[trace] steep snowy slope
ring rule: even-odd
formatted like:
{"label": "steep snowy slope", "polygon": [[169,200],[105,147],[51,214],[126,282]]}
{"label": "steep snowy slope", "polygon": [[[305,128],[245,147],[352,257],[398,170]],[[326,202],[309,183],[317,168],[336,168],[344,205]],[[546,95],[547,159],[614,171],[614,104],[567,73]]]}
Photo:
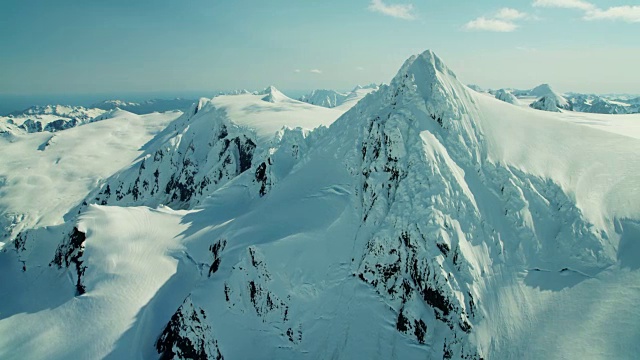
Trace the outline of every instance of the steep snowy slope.
{"label": "steep snowy slope", "polygon": [[[5,284],[0,314],[0,357],[15,358],[272,358],[403,359],[408,358],[481,359],[633,358],[640,350],[637,327],[640,320],[640,246],[640,174],[640,139],[600,129],[619,126],[611,116],[606,124],[510,105],[487,95],[469,91],[434,53],[428,51],[407,60],[390,84],[367,96],[335,121],[336,111],[285,99],[273,88],[260,95],[223,96],[201,101],[147,145],[142,159],[110,179],[84,201],[111,206],[86,205],[62,227],[26,232],[24,250],[0,252],[0,281]],[[142,184],[118,200],[116,188]],[[190,210],[179,211],[136,206],[159,204]],[[85,323],[99,324],[76,336],[68,336]]]}

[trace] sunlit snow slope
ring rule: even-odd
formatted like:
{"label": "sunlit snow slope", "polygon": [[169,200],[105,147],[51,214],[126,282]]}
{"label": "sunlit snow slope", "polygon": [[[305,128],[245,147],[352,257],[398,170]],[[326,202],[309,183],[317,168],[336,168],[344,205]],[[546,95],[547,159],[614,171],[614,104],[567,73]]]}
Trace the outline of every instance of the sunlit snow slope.
{"label": "sunlit snow slope", "polygon": [[49,227],[27,226],[0,252],[0,358],[40,359],[99,358],[298,359],[302,358],[431,359],[632,359],[640,350],[640,231],[640,141],[631,129],[640,117],[576,117],[517,106],[468,90],[436,55],[429,51],[408,59],[391,82],[363,99],[345,113],[291,100],[272,87],[257,95],[237,95],[203,99],[144,146],[143,154],[129,166],[98,183],[90,194],[69,207],[64,224]]}
{"label": "sunlit snow slope", "polygon": [[125,111],[117,110],[110,113],[111,117],[105,121],[100,121],[54,133],[43,132],[30,134],[21,133],[13,134],[8,133],[0,135],[0,146],[2,157],[0,164],[0,226],[1,242],[13,237],[24,228],[54,225],[63,222],[63,215],[80,202],[104,179],[131,163],[141,152],[141,147],[182,113],[172,112],[139,116]]}

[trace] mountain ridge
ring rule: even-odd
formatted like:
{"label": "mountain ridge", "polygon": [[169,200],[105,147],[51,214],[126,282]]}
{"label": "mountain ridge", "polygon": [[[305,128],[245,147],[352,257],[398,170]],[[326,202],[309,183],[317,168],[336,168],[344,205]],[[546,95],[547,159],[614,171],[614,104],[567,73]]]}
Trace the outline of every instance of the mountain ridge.
{"label": "mountain ridge", "polygon": [[[64,278],[62,301],[51,312],[73,315],[69,323],[111,316],[98,346],[75,346],[83,357],[161,356],[171,358],[289,358],[333,354],[337,358],[500,358],[563,357],[606,352],[607,345],[620,340],[621,357],[639,346],[604,315],[596,317],[600,324],[585,334],[565,331],[568,325],[551,326],[555,315],[577,328],[592,320],[562,315],[597,308],[614,318],[606,304],[625,305],[626,329],[640,316],[630,305],[640,297],[624,284],[638,276],[617,267],[638,265],[637,261],[620,255],[620,248],[629,248],[640,214],[638,196],[627,191],[640,183],[633,170],[640,141],[568,121],[555,114],[510,105],[492,97],[469,91],[435,53],[427,51],[407,59],[390,83],[372,92],[344,113],[292,100],[271,102],[263,99],[277,93],[236,95],[202,99],[144,146],[145,153],[128,167],[110,177],[68,213],[63,226],[22,232],[15,248],[0,255],[22,261],[29,279],[41,268],[46,276]],[[26,324],[0,342],[0,354],[14,354],[8,345],[33,331],[39,315],[35,312],[0,321],[0,332],[22,320]],[[603,290],[606,283],[611,295],[600,300],[583,295],[594,289]],[[79,334],[78,344],[92,343],[94,334]],[[68,350],[54,347],[50,356],[64,358]],[[597,335],[605,345],[582,346]],[[134,301],[124,301],[120,296],[131,291]],[[136,281],[136,273],[145,275],[144,286]],[[126,195],[117,200],[117,188],[125,189]],[[35,349],[18,348],[35,357]]]}

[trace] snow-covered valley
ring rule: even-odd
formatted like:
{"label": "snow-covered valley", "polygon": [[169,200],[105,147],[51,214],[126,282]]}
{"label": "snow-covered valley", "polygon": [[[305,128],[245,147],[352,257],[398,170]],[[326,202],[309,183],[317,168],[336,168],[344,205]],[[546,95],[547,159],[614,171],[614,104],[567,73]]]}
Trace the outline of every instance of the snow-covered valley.
{"label": "snow-covered valley", "polygon": [[3,236],[0,257],[0,358],[14,359],[296,359],[307,358],[364,359],[633,359],[640,351],[640,135],[640,114],[616,115],[556,111],[558,98],[550,111],[536,110],[506,91],[499,98],[467,88],[433,51],[409,58],[387,86],[354,89],[351,97],[319,92],[300,101],[291,99],[272,86],[261,92],[203,98],[186,110],[138,115],[118,109],[106,111],[110,117],[57,132],[28,132],[12,128],[0,135],[0,221]]}

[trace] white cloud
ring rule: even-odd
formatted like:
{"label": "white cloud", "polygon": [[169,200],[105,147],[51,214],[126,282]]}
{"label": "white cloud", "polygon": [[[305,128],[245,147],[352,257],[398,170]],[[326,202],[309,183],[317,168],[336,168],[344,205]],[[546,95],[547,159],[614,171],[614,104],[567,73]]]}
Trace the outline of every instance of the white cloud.
{"label": "white cloud", "polygon": [[597,9],[591,10],[586,13],[584,17],[585,20],[618,20],[635,23],[640,22],[640,6],[619,6],[615,7],[612,7],[605,10]]}
{"label": "white cloud", "polygon": [[464,27],[466,30],[499,32],[510,32],[514,31],[519,27],[516,22],[519,20],[533,18],[528,14],[515,9],[506,7],[501,9],[500,9],[490,17],[479,17],[465,24]]}
{"label": "white cloud", "polygon": [[296,69],[295,68],[294,73],[299,73],[302,71],[300,69]]}
{"label": "white cloud", "polygon": [[467,23],[464,27],[468,30],[484,31],[501,32],[511,32],[517,29],[518,26],[514,23],[510,21],[503,20],[497,19],[489,19],[484,17],[480,17]]}
{"label": "white cloud", "polygon": [[407,20],[411,20],[415,19],[415,15],[413,13],[413,4],[390,4],[388,5],[383,2],[383,0],[372,0],[368,8],[370,11],[380,13],[389,16],[401,19]]}
{"label": "white cloud", "polygon": [[591,3],[581,0],[535,0],[533,4],[534,7],[564,8],[571,9],[590,10],[595,9],[595,6]]}
{"label": "white cloud", "polygon": [[503,20],[515,20],[522,19],[528,16],[526,13],[518,11],[518,10],[511,8],[502,8],[495,14],[495,18]]}
{"label": "white cloud", "polygon": [[358,71],[364,71],[365,69],[365,68],[361,66],[357,66],[355,69]]}
{"label": "white cloud", "polygon": [[535,0],[532,6],[541,7],[568,8],[581,10],[585,12],[583,19],[588,20],[617,20],[635,23],[640,22],[640,6],[636,5],[631,6],[627,5],[610,7],[606,9],[601,9],[589,2],[582,0]]}
{"label": "white cloud", "polygon": [[321,70],[317,69],[313,69],[309,71],[312,73],[317,74],[321,74],[322,72]]}

